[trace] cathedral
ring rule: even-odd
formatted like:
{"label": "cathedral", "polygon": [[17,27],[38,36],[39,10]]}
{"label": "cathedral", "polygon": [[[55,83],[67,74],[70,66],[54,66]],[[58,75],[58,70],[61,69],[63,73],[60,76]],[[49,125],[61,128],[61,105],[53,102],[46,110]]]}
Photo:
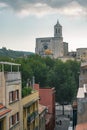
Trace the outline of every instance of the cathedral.
{"label": "cathedral", "polygon": [[36,44],[35,53],[40,55],[44,57],[46,56],[50,56],[52,58],[60,58],[66,56],[68,53],[68,43],[64,42],[63,43],[62,31],[62,27],[59,22],[58,20],[55,26],[54,24],[54,37],[48,37],[40,38],[36,38]]}

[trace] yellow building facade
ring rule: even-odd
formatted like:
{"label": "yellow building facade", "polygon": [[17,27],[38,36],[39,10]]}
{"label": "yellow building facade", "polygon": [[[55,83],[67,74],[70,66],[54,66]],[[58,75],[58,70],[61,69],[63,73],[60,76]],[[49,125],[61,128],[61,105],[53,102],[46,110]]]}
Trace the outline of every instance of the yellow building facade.
{"label": "yellow building facade", "polygon": [[23,114],[23,130],[39,130],[39,116],[38,109],[38,105],[39,101],[38,103],[39,97],[39,93],[37,91],[33,91],[31,94],[23,98],[22,99]]}

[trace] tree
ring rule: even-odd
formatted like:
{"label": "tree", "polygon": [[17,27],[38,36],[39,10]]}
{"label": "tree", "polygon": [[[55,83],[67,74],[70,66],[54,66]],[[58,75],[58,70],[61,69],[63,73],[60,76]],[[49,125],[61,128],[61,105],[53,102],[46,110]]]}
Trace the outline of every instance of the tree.
{"label": "tree", "polygon": [[[48,75],[48,83],[54,85],[54,86],[56,90],[56,101],[62,105],[63,105],[63,109],[64,108],[64,104],[69,103],[71,103],[73,99],[76,95],[77,90],[78,86],[77,88],[79,77],[77,72],[79,71],[79,66],[81,66],[77,63],[79,62],[74,61],[69,61],[65,62],[65,63],[59,60],[56,60],[53,70],[50,70],[49,74]],[[74,66],[74,62],[75,62],[75,66]],[[64,110],[63,113],[64,115]],[[75,70],[74,68],[75,67]]]}

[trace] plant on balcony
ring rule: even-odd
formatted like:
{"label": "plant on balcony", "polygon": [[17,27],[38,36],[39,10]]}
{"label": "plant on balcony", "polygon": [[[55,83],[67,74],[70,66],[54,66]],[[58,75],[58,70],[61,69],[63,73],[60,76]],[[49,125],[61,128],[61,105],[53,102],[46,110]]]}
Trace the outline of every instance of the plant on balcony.
{"label": "plant on balcony", "polygon": [[29,96],[27,95],[31,94],[32,90],[32,88],[30,87],[24,87],[22,90],[22,97]]}

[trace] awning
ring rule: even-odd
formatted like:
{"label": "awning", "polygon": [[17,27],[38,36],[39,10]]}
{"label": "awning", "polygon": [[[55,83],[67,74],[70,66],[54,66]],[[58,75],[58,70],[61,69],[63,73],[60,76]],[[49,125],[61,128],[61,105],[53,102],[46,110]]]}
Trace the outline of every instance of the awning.
{"label": "awning", "polygon": [[30,106],[38,100],[40,99],[38,98],[36,99],[35,99],[31,101],[23,106],[24,108],[28,108]]}
{"label": "awning", "polygon": [[11,111],[11,110],[7,108],[1,104],[0,105],[0,119],[4,117],[4,115],[5,117],[7,113]]}
{"label": "awning", "polygon": [[39,109],[38,107],[39,114],[44,113],[42,112],[46,111],[46,109],[47,107],[40,104],[39,105]]}

